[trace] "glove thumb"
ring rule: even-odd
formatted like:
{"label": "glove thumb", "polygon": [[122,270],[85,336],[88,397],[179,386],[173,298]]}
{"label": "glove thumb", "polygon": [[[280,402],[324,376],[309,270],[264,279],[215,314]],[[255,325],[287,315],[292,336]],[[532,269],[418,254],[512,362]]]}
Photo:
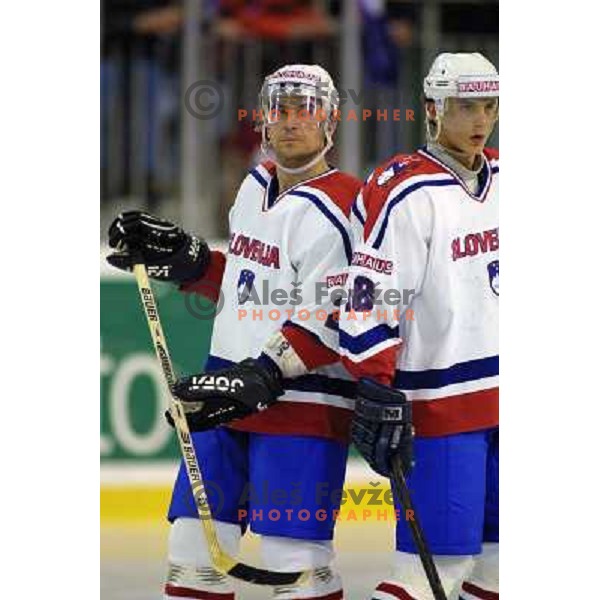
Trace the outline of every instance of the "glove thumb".
{"label": "glove thumb", "polygon": [[107,256],[106,261],[112,266],[118,269],[126,271],[131,271],[135,262],[134,257],[128,252],[117,252]]}

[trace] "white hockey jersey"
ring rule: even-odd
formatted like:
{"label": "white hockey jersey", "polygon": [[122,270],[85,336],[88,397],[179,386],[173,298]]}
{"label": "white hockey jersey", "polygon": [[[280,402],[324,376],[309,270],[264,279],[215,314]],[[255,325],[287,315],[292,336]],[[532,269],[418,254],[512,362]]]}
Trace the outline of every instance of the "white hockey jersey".
{"label": "white hockey jersey", "polygon": [[[326,318],[335,311],[330,295],[324,293],[348,266],[352,253],[349,215],[352,204],[360,187],[360,181],[335,169],[278,194],[275,165],[267,162],[252,169],[241,185],[230,214],[230,239],[223,273],[208,275],[215,281],[221,279],[221,309],[215,319],[207,370],[222,368],[248,357],[257,357],[270,337],[280,329],[307,366],[313,370],[307,375],[285,381],[286,394],[267,410],[232,424],[233,428],[248,431],[296,435],[315,435],[347,442],[353,406],[351,378],[339,362],[338,332]],[[184,287],[184,291],[202,291],[203,281]]]}
{"label": "white hockey jersey", "polygon": [[350,301],[339,317],[341,355],[345,366],[357,377],[372,377],[404,391],[412,403],[417,436],[438,436],[493,427],[498,424],[498,305],[499,297],[498,154],[486,148],[476,191],[472,194],[457,174],[424,148],[413,154],[396,156],[374,171],[365,184],[352,208],[352,228],[357,241],[349,273]]}

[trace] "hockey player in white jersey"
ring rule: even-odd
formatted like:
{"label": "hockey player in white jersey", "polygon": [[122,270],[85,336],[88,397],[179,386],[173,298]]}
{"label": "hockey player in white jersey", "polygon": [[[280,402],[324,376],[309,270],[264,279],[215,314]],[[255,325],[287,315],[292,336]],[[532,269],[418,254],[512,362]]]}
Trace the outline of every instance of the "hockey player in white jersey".
{"label": "hockey player in white jersey", "polygon": [[[396,155],[370,174],[353,207],[353,224],[362,240],[355,249],[349,273],[350,303],[340,315],[340,345],[344,364],[360,382],[375,381],[398,391],[397,405],[402,406],[401,391],[409,401],[415,438],[408,422],[389,423],[381,408],[395,401],[388,387],[386,405],[374,394],[364,393],[357,401],[353,435],[354,442],[376,472],[389,476],[390,456],[401,455],[413,501],[448,597],[485,600],[499,598],[498,567],[498,304],[499,289],[498,184],[498,153],[484,147],[498,119],[499,80],[496,68],[480,54],[443,54],[436,58],[424,82],[427,135],[427,146],[410,155]],[[373,600],[428,600],[433,598],[405,519],[397,521],[396,546],[392,576],[378,585]]]}
{"label": "hockey player in white jersey", "polygon": [[[177,396],[192,408],[195,401],[203,401],[203,410],[187,414],[221,545],[230,555],[237,555],[241,536],[248,526],[260,535],[264,566],[274,571],[318,570],[307,585],[269,590],[264,594],[279,599],[337,600],[343,598],[341,579],[331,568],[334,513],[339,507],[339,497],[316,498],[319,485],[334,491],[343,487],[353,405],[350,378],[339,363],[338,333],[325,319],[335,309],[330,303],[318,303],[318,284],[326,285],[341,275],[351,257],[349,212],[361,182],[329,166],[324,157],[332,145],[338,97],[330,75],[318,65],[293,65],[280,68],[265,79],[261,94],[263,148],[274,157],[252,169],[242,183],[230,214],[230,237],[227,255],[209,249],[204,241],[163,220],[137,212],[119,215],[109,231],[111,247],[140,251],[152,277],[179,283],[183,292],[221,298],[222,307],[215,319],[210,354],[204,373],[180,379],[174,388]],[[184,598],[234,600],[233,581],[213,570],[186,473],[182,465],[176,482],[168,517],[172,524],[169,543],[169,571],[164,599]],[[119,268],[130,269],[134,259],[128,251],[113,254],[108,261]],[[212,379],[201,377],[207,372],[233,383],[216,390]]]}

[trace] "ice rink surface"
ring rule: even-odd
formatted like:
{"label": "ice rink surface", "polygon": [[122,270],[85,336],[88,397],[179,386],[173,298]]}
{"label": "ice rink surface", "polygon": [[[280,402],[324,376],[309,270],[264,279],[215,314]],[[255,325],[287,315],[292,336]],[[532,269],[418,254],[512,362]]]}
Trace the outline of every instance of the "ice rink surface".
{"label": "ice rink surface", "polygon": [[[104,524],[101,529],[101,600],[161,600],[168,530],[168,523]],[[348,600],[367,600],[377,583],[387,574],[393,545],[394,525],[392,521],[378,521],[371,520],[363,522],[346,521],[337,524],[336,550],[337,554],[336,565],[344,580],[345,596]],[[241,600],[266,600],[270,597],[269,589],[240,583],[236,599]],[[246,562],[258,565],[258,537],[245,535],[243,546],[243,556]]]}

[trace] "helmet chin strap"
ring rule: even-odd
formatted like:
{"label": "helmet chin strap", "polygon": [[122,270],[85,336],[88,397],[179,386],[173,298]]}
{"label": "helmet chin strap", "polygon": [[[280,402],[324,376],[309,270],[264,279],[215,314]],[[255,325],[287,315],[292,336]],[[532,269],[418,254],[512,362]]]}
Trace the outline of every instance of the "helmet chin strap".
{"label": "helmet chin strap", "polygon": [[[286,174],[295,175],[303,173],[315,166],[318,162],[322,160],[332,147],[333,143],[332,136],[327,126],[325,131],[326,143],[324,148],[307,163],[299,167],[293,168],[283,166],[274,156],[269,158],[275,163],[276,167]],[[269,146],[268,141],[266,138],[266,126],[262,132],[262,137],[261,150],[265,155],[269,156]]]}

